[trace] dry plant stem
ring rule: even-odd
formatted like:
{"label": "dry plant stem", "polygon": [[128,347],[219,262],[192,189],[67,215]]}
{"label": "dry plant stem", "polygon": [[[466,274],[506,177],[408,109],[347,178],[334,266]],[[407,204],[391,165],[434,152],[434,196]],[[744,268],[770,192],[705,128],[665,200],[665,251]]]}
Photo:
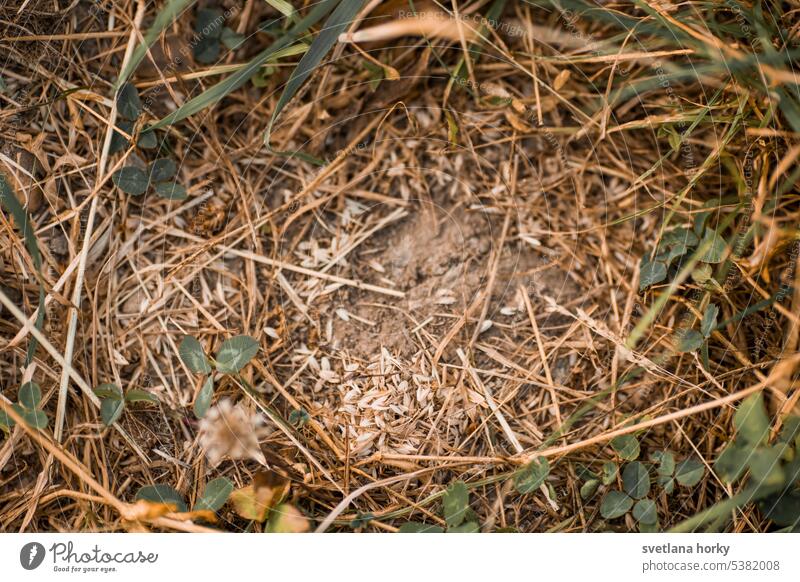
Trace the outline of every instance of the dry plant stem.
{"label": "dry plant stem", "polygon": [[[511,428],[502,412],[495,402],[490,390],[481,380],[474,368],[470,364],[461,348],[457,348],[457,354],[465,368],[470,374],[477,387],[481,389],[492,411],[497,418],[506,436],[511,443],[518,454],[522,454],[524,450],[518,439]],[[558,506],[553,499],[550,498],[549,492],[545,484],[541,484],[540,490],[554,511],[558,511]]]}
{"label": "dry plant stem", "polygon": [[[72,296],[72,306],[70,310],[66,344],[64,354],[64,361],[71,364],[73,356],[80,307],[87,260],[91,244],[100,190],[108,179],[104,174],[107,163],[111,141],[117,116],[116,99],[112,106],[96,177],[97,183],[94,190],[91,194],[92,198]],[[64,367],[60,381],[54,433],[55,440],[61,443],[66,412],[67,396],[67,390],[69,382],[69,373]],[[137,9],[125,54],[121,66],[121,70],[125,68],[133,52],[136,42],[136,31],[140,26],[144,17],[146,4],[143,0],[139,0]]]}
{"label": "dry plant stem", "polygon": [[[255,360],[253,364],[262,376],[275,387],[288,402],[292,405],[294,409],[301,409],[302,405],[288,392],[283,384],[275,378],[262,362]],[[339,460],[343,459],[345,455],[340,448],[332,439],[318,421],[310,417],[307,423],[333,452]]]}
{"label": "dry plant stem", "polygon": [[524,449],[508,423],[504,415],[495,402],[490,390],[480,379],[476,372],[467,359],[462,349],[458,348],[456,352],[464,367],[469,373],[477,388],[480,388],[490,408],[500,424],[506,437],[512,445],[518,455],[523,453]]}
{"label": "dry plant stem", "polygon": [[326,517],[317,528],[314,533],[324,533],[336,519],[352,502],[363,494],[373,489],[384,487],[400,482],[413,479],[438,468],[424,468],[407,474],[392,477],[367,484],[355,490],[344,498]]}
{"label": "dry plant stem", "polygon": [[[100,409],[100,400],[94,393],[89,385],[72,366],[50,342],[43,333],[33,326],[33,322],[29,320],[0,288],[0,301],[12,314],[37,340],[41,346],[45,349],[72,379],[89,399],[96,408]],[[119,424],[115,422],[113,426],[144,462],[149,464],[149,459],[138,445]]]}
{"label": "dry plant stem", "polygon": [[509,458],[486,456],[461,457],[456,455],[452,456],[424,455],[409,455],[390,453],[383,453],[380,458],[392,460],[423,462],[421,461],[464,462],[494,464],[509,464],[524,465],[539,457],[551,457],[562,456],[595,445],[607,442],[619,436],[630,434],[724,406],[743,399],[765,387],[766,382],[760,382],[747,388],[727,396],[653,419],[605,433],[574,443],[546,449],[524,452]]}
{"label": "dry plant stem", "polygon": [[34,442],[53,456],[98,494],[108,504],[112,506],[123,516],[126,511],[126,504],[120,500],[93,478],[87,469],[55,443],[46,438],[43,433],[30,427],[14,409],[2,399],[0,399],[0,408],[14,420]]}
{"label": "dry plant stem", "polygon": [[536,321],[531,302],[527,292],[521,284],[518,288],[518,293],[522,296],[535,338],[542,365],[549,388],[549,391],[552,402],[552,407],[557,423],[557,428],[560,430],[563,423],[560,412],[560,408],[553,380],[538,325]]}
{"label": "dry plant stem", "polygon": [[[495,251],[491,266],[490,274],[484,293],[484,303],[477,322],[476,323],[469,345],[470,350],[480,334],[482,325],[487,316],[497,276],[498,269],[510,223],[511,215],[509,211],[505,215],[499,242]],[[515,158],[513,168],[511,192],[512,197],[514,194],[516,179],[517,163]]]}
{"label": "dry plant stem", "polygon": [[[133,506],[122,501],[96,480],[82,464],[68,453],[57,443],[47,438],[44,432],[29,427],[19,414],[4,399],[0,398],[0,409],[4,412],[38,445],[59,461],[89,487],[97,493],[100,498],[96,498],[77,492],[70,492],[77,496],[81,496],[88,500],[101,501],[115,508],[123,520],[131,521],[134,517]],[[172,529],[189,532],[215,532],[215,530],[167,517],[158,517],[148,521],[153,525],[167,529]]]}
{"label": "dry plant stem", "polygon": [[286,436],[290,440],[294,446],[298,448],[319,471],[341,492],[343,492],[342,488],[333,477],[327,469],[325,469],[312,453],[301,443],[297,439],[281,420],[275,417],[273,413],[256,398],[251,393],[248,389],[242,390],[249,399],[265,414],[270,418],[273,422]]}
{"label": "dry plant stem", "polygon": [[[462,22],[462,27],[453,17],[433,16],[405,18],[352,33],[345,33],[339,36],[339,41],[343,43],[367,43],[393,40],[407,36],[419,36],[427,38],[441,38],[456,42],[462,39],[471,40],[478,36],[478,30]],[[463,28],[463,33],[459,31]]]}
{"label": "dry plant stem", "polygon": [[[327,274],[323,272],[295,265],[260,255],[251,251],[239,250],[231,246],[218,244],[217,247],[226,253],[279,269],[283,269],[316,278],[330,281],[381,294],[399,298],[405,298],[404,292],[364,283],[359,281]],[[199,243],[205,243],[204,239],[176,229],[171,229],[170,233],[176,236]]]}
{"label": "dry plant stem", "polygon": [[706,411],[715,409],[743,399],[752,394],[761,390],[766,386],[765,382],[759,382],[749,387],[730,395],[697,405],[644,422],[625,427],[584,440],[574,444],[546,449],[540,452],[528,452],[523,457],[523,462],[528,462],[540,456],[551,457],[565,454],[600,443],[607,442],[619,436],[629,434],[691,416]]}

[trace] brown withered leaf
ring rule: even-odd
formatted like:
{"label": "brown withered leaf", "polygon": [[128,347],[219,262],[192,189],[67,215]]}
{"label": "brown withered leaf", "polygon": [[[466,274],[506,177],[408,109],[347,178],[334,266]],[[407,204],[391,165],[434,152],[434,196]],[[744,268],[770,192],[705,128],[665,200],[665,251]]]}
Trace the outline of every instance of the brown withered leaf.
{"label": "brown withered leaf", "polygon": [[267,471],[256,474],[253,484],[234,491],[229,498],[237,514],[244,518],[261,522],[265,521],[271,509],[280,503],[288,494],[290,486],[290,482],[273,471]]}
{"label": "brown withered leaf", "polygon": [[553,82],[553,89],[558,92],[566,83],[569,79],[571,75],[571,71],[568,69],[562,69],[556,77]]}
{"label": "brown withered leaf", "polygon": [[128,504],[122,516],[124,520],[133,522],[138,521],[148,521],[175,512],[177,508],[175,504],[154,502],[141,499],[132,504]]}
{"label": "brown withered leaf", "polygon": [[293,505],[287,503],[279,505],[271,512],[269,521],[266,531],[270,533],[303,533],[309,531],[310,527],[309,521],[302,512]]}

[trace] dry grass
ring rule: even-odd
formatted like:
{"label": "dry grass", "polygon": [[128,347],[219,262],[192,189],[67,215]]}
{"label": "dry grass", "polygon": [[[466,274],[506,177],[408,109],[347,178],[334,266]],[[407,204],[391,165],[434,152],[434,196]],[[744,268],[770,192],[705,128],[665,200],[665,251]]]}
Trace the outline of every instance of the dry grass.
{"label": "dry grass", "polygon": [[[38,436],[18,425],[0,443],[0,531],[107,531],[134,527],[121,518],[141,485],[168,484],[193,501],[209,479],[224,474],[239,487],[249,484],[260,463],[242,460],[208,467],[191,407],[203,382],[178,359],[178,344],[186,333],[199,339],[209,354],[231,335],[247,334],[259,340],[262,351],[242,373],[254,393],[229,376],[217,384],[215,398],[241,401],[254,411],[283,417],[302,408],[311,418],[302,428],[272,422],[260,445],[271,468],[291,481],[294,501],[315,522],[342,529],[359,514],[374,514],[366,531],[392,531],[409,519],[442,522],[435,499],[456,477],[470,483],[474,509],[484,530],[579,531],[634,528],[633,521],[606,523],[598,514],[599,497],[582,501],[575,467],[615,459],[609,439],[637,429],[644,454],[668,448],[711,464],[730,437],[733,406],[744,394],[764,388],[776,419],[798,409],[794,366],[798,335],[797,186],[775,195],[797,166],[797,133],[774,107],[776,95],[757,91],[726,71],[702,71],[615,101],[615,89],[699,60],[695,47],[657,42],[648,34],[619,37],[619,29],[587,17],[571,20],[556,10],[509,1],[498,27],[484,40],[485,57],[469,54],[461,82],[449,79],[469,39],[407,37],[358,45],[370,58],[400,74],[375,86],[375,64],[349,43],[341,43],[271,134],[275,150],[298,149],[331,161],[323,169],[298,158],[276,156],[262,146],[264,132],[291,66],[281,62],[262,89],[249,85],[161,135],[190,197],[181,202],[125,195],[111,184],[110,172],[153,153],[134,150],[107,156],[113,82],[137,37],[133,27],[153,17],[135,1],[82,2],[56,14],[52,2],[12,0],[0,12],[5,92],[0,93],[1,166],[36,225],[48,304],[43,339],[32,366],[23,366],[32,329],[0,307],[0,396],[15,402],[19,385],[32,378],[42,386],[51,427]],[[229,25],[249,38],[212,66],[171,61],[192,34],[192,13],[180,15],[132,79],[156,120],[218,80],[225,66],[246,61],[267,43],[257,24],[274,15],[264,1],[220,3],[239,8]],[[666,225],[690,224],[706,202],[732,247],[736,232],[753,231],[719,290],[708,291],[690,278],[639,291],[639,259],[653,251]],[[37,273],[10,215],[0,213],[0,290],[31,319],[38,299]],[[711,470],[697,487],[658,497],[661,526],[673,525],[733,493]],[[107,382],[154,393],[159,406],[130,405],[115,430],[104,428],[88,388]],[[710,339],[708,370],[697,356],[674,352],[675,330],[699,318],[710,299],[719,305],[721,326]],[[521,496],[507,478],[520,463],[541,453],[551,459],[550,490]],[[731,531],[763,531],[771,527],[755,508],[745,507],[728,526]],[[710,52],[741,51],[709,31],[694,29]],[[692,126],[683,148],[672,153],[664,128]],[[193,523],[162,516],[144,524],[157,529],[203,529]],[[765,64],[761,70],[769,86],[792,86],[788,73]],[[427,9],[483,13],[488,2],[455,2]],[[218,527],[237,531],[254,527],[225,508]],[[631,333],[660,296],[666,302],[634,342]],[[784,25],[796,46],[798,5],[789,1]],[[785,289],[773,306],[734,316]],[[643,11],[621,3],[612,7],[648,22]],[[677,6],[661,2],[666,19]]]}

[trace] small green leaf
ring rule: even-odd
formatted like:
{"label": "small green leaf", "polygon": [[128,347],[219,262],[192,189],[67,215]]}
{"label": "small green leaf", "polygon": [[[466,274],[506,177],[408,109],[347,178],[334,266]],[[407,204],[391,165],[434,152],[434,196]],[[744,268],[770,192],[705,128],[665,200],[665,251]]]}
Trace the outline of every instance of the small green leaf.
{"label": "small green leaf", "polygon": [[680,485],[690,487],[695,486],[703,477],[705,473],[705,465],[700,461],[693,458],[688,458],[677,464],[675,474],[675,478]]}
{"label": "small green leaf", "polygon": [[657,515],[657,510],[655,502],[649,499],[641,499],[634,505],[632,514],[635,520],[641,524],[652,525],[656,524],[658,520]]}
{"label": "small green leaf", "polygon": [[639,290],[642,291],[650,286],[664,281],[667,277],[667,266],[662,262],[657,260],[649,261],[649,258],[645,263],[644,258],[640,270],[640,277]]}
{"label": "small green leaf", "polygon": [[625,466],[622,477],[623,487],[626,493],[634,499],[642,499],[648,494],[651,486],[649,473],[646,467],[641,462],[631,462]]}
{"label": "small green leaf", "polygon": [[603,464],[603,468],[602,483],[605,485],[609,485],[614,482],[617,478],[618,474],[618,468],[617,464],[612,461],[608,461]]}
{"label": "small green leaf", "polygon": [[[705,228],[705,224],[710,217],[712,213],[707,211],[705,212],[700,212],[695,215],[693,222],[693,229],[694,233],[698,236],[703,232]],[[709,202],[715,203],[715,201],[711,200]]]}
{"label": "small green leaf", "polygon": [[134,120],[138,118],[142,111],[142,106],[136,87],[129,83],[125,83],[120,88],[116,97],[117,110],[120,116],[128,120]]}
{"label": "small green leaf", "polygon": [[220,40],[216,38],[203,37],[198,40],[193,49],[193,54],[194,58],[198,63],[205,64],[213,64],[218,60],[221,50],[221,45]]}
{"label": "small green leaf", "polygon": [[0,427],[4,432],[8,432],[9,429],[15,425],[15,421],[4,411],[0,410]]}
{"label": "small green leaf", "polygon": [[732,441],[725,449],[714,463],[714,470],[726,483],[733,483],[739,478],[746,468],[753,450],[751,447],[742,446]]}
{"label": "small green leaf", "polygon": [[698,243],[697,236],[690,230],[684,227],[680,227],[665,233],[657,249],[658,254],[657,257],[661,260],[669,267],[675,259],[681,257],[687,253],[690,248]]}
{"label": "small green leaf", "polygon": [[699,240],[696,234],[686,227],[679,227],[665,232],[659,245],[659,249],[678,247],[682,252],[686,252],[688,248],[697,245]]}
{"label": "small green leaf", "polygon": [[301,428],[307,423],[310,418],[309,414],[305,410],[301,409],[296,409],[291,411],[288,417],[288,422],[297,428]]}
{"label": "small green leaf", "polygon": [[142,195],[147,189],[149,183],[146,175],[144,171],[136,167],[130,166],[126,166],[116,171],[112,176],[113,183],[121,190],[126,193],[136,196]]}
{"label": "small green leaf", "polygon": [[235,373],[242,369],[257,353],[259,349],[259,343],[251,337],[245,335],[241,335],[229,339],[224,342],[216,353],[215,359],[217,368],[220,372],[227,373]]}
{"label": "small green leaf", "polygon": [[800,417],[796,416],[789,416],[784,419],[784,422],[779,434],[778,439],[779,442],[789,444],[794,443],[798,446],[800,446]]}
{"label": "small green leaf", "polygon": [[138,389],[130,389],[125,395],[125,400],[132,403],[135,402],[141,402],[158,403],[158,399],[152,394],[144,390]]}
{"label": "small green leaf", "polygon": [[155,149],[158,145],[158,138],[155,132],[149,131],[145,128],[140,134],[136,142],[138,147],[144,149]]}
{"label": "small green leaf", "polygon": [[[109,152],[111,155],[127,148],[130,144],[129,140],[119,132],[115,130],[112,135]],[[116,127],[125,132],[126,134],[131,135],[134,127],[134,123],[129,121],[121,120],[116,122]]]}
{"label": "small green leaf", "polygon": [[580,463],[578,463],[576,467],[576,473],[578,477],[582,481],[586,481],[599,479],[599,476],[588,467]]}
{"label": "small green leaf", "polygon": [[179,356],[184,363],[192,372],[206,374],[211,373],[213,370],[207,358],[200,342],[194,337],[186,335],[179,346]]}
{"label": "small green leaf", "polygon": [[621,435],[611,440],[611,446],[622,459],[628,461],[636,460],[639,456],[640,452],[640,448],[638,440],[634,435]]}
{"label": "small green leaf", "polygon": [[658,485],[662,487],[665,493],[669,495],[674,491],[675,483],[675,479],[670,475],[659,475],[657,478]]}
{"label": "small green leaf", "polygon": [[224,22],[224,15],[222,11],[217,9],[200,9],[197,11],[194,29],[195,33],[210,38],[220,38]]}
{"label": "small green leaf", "polygon": [[170,503],[176,506],[178,512],[187,512],[187,506],[181,495],[174,489],[166,485],[149,485],[141,488],[136,495],[136,500],[144,500],[156,503]]}
{"label": "small green leaf", "polygon": [[668,450],[659,453],[657,460],[659,463],[657,470],[658,475],[671,476],[674,474],[676,465],[673,453]]}
{"label": "small green leaf", "polygon": [[349,524],[352,529],[357,529],[367,527],[371,521],[375,518],[374,514],[367,512],[368,513],[357,512],[356,516]]}
{"label": "small green leaf", "polygon": [[796,527],[800,521],[800,491],[795,490],[789,493],[782,493],[771,496],[759,502],[759,506],[766,516],[779,526],[787,526]]}
{"label": "small green leaf", "polygon": [[224,45],[230,50],[235,50],[239,48],[243,43],[246,38],[242,35],[237,33],[228,27],[224,27],[221,36],[221,40]]}
{"label": "small green leaf", "polygon": [[399,533],[444,533],[444,529],[438,526],[416,522],[408,522],[399,527]]}
{"label": "small green leaf", "polygon": [[125,402],[124,398],[118,398],[114,397],[112,398],[105,398],[101,400],[101,405],[100,412],[103,423],[108,427],[118,420],[124,410]]}
{"label": "small green leaf", "polygon": [[749,460],[749,466],[752,480],[760,487],[766,487],[779,486],[785,483],[786,476],[781,464],[781,450],[777,447],[758,447],[751,456]]}
{"label": "small green leaf", "polygon": [[712,228],[707,228],[700,244],[701,247],[707,244],[709,246],[705,253],[700,257],[700,261],[714,264],[722,262],[726,254],[727,246],[725,239]]}
{"label": "small green leaf", "polygon": [[276,72],[276,68],[271,66],[266,66],[261,68],[251,77],[251,81],[254,87],[258,88],[262,88],[267,86],[270,82],[271,77]]}
{"label": "small green leaf", "polygon": [[205,64],[209,64],[213,63],[218,59],[221,47],[220,40],[223,31],[224,17],[222,11],[214,9],[201,9],[197,11],[195,26],[196,35],[193,50],[193,57],[199,62]]}
{"label": "small green leaf", "polygon": [[531,462],[520,470],[514,476],[514,484],[517,491],[521,494],[527,494],[536,490],[542,485],[549,474],[550,469],[548,460],[543,457],[539,457]]}
{"label": "small green leaf", "polygon": [[35,429],[42,430],[46,428],[48,424],[48,418],[44,411],[40,410],[31,410],[27,409],[23,411],[21,415],[27,425]]}
{"label": "small green leaf", "polygon": [[693,352],[700,348],[704,344],[705,339],[700,332],[692,329],[686,329],[678,332],[678,343],[677,350],[682,353]]}
{"label": "small green leaf", "polygon": [[42,398],[42,394],[39,385],[33,382],[27,382],[22,385],[19,391],[18,398],[19,403],[26,409],[33,410],[37,408]]}
{"label": "small green leaf", "polygon": [[175,182],[164,182],[162,183],[156,184],[155,189],[156,193],[163,198],[170,200],[185,200],[188,196],[186,189],[181,185]]}
{"label": "small green leaf", "polygon": [[601,482],[597,479],[592,479],[585,482],[582,486],[580,490],[580,495],[582,500],[587,500],[594,496]]}
{"label": "small green leaf", "polygon": [[456,527],[452,527],[448,528],[447,533],[480,533],[479,525],[475,521],[470,521]]}
{"label": "small green leaf", "polygon": [[448,527],[451,528],[460,525],[464,520],[466,512],[469,506],[469,492],[464,482],[460,481],[456,481],[448,487],[443,499],[443,514]]}
{"label": "small green leaf", "polygon": [[736,412],[734,418],[734,424],[737,430],[737,436],[746,443],[754,446],[766,443],[768,436],[770,423],[766,411],[763,399],[763,395],[759,392],[750,396],[743,400]]}
{"label": "small green leaf", "polygon": [[197,418],[203,418],[210,407],[214,393],[214,389],[213,376],[208,376],[203,385],[195,400],[194,409],[194,413]]}
{"label": "small green leaf", "polygon": [[713,274],[713,270],[710,264],[705,263],[701,263],[691,272],[691,278],[696,282],[701,284],[706,282],[710,280]]}
{"label": "small green leaf", "polygon": [[94,392],[97,397],[102,399],[106,398],[113,399],[121,399],[123,396],[122,390],[116,385],[112,383],[104,383],[95,388]]}
{"label": "small green leaf", "polygon": [[223,506],[233,491],[234,487],[233,483],[228,479],[224,477],[219,477],[209,482],[206,486],[202,496],[198,501],[195,507],[196,510],[208,510],[216,512]]}
{"label": "small green leaf", "polygon": [[175,162],[171,159],[167,158],[160,158],[153,161],[148,167],[148,175],[150,182],[154,183],[163,182],[169,180],[175,176],[177,169]]}
{"label": "small green leaf", "polygon": [[670,147],[673,152],[679,151],[681,145],[682,139],[680,135],[673,129],[675,128],[670,128],[671,131],[667,131],[667,137]]}
{"label": "small green leaf", "polygon": [[711,303],[707,307],[704,313],[701,323],[701,332],[705,338],[709,338],[711,334],[716,327],[717,323],[717,317],[720,309],[715,304]]}
{"label": "small green leaf", "polygon": [[633,499],[626,494],[620,491],[612,490],[607,493],[601,502],[600,513],[604,519],[615,519],[625,515],[632,507],[634,503]]}

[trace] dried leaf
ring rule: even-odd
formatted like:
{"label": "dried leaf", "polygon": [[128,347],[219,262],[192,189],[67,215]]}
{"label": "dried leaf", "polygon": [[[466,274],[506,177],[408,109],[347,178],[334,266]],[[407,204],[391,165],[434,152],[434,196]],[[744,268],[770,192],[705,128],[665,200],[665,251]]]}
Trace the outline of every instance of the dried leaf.
{"label": "dried leaf", "polygon": [[267,518],[270,510],[281,502],[289,492],[290,482],[273,472],[260,472],[255,476],[253,484],[234,491],[230,496],[230,500],[237,514],[244,518],[262,522]]}
{"label": "dried leaf", "polygon": [[271,513],[269,522],[266,531],[270,533],[303,533],[309,531],[310,525],[308,519],[294,506],[290,504],[281,504],[274,509]]}
{"label": "dried leaf", "polygon": [[558,92],[566,83],[569,79],[571,75],[571,71],[568,69],[564,69],[557,75],[553,82],[553,89]]}

